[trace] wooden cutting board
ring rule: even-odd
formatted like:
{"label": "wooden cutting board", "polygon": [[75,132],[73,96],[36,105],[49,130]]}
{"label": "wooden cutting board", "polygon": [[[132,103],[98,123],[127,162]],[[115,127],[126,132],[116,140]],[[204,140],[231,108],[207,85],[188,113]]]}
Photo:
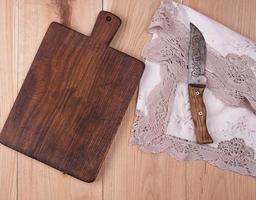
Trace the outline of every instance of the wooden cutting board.
{"label": "wooden cutting board", "polygon": [[108,46],[122,22],[117,16],[105,11],[100,11],[90,38],[82,34],[55,22],[50,25],[47,31],[31,66],[12,109],[0,135],[0,142],[7,146],[86,182],[94,181],[130,101],[137,87],[144,69],[144,63],[126,54],[116,50]]}

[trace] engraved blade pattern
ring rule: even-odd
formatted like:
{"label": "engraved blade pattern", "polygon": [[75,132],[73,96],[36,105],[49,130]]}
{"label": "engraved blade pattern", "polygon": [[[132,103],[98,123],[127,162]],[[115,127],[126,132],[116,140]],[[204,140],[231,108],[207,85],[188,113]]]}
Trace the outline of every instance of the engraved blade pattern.
{"label": "engraved blade pattern", "polygon": [[190,24],[190,34],[189,53],[188,72],[189,70],[188,78],[189,84],[191,84],[206,85],[207,79],[205,75],[206,56],[207,54],[206,43],[204,38],[202,34],[198,29],[196,26],[191,23]]}

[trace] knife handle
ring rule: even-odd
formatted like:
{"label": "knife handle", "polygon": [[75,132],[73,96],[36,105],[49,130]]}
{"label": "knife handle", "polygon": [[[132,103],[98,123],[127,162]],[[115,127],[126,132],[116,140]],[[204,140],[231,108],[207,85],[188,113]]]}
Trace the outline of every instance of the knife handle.
{"label": "knife handle", "polygon": [[192,117],[195,127],[196,138],[196,142],[199,144],[206,144],[213,143],[213,141],[208,131],[206,124],[206,119],[207,113],[205,105],[203,101],[203,94],[205,89],[205,85],[203,85],[189,84],[188,89],[189,93],[189,97],[191,110]]}

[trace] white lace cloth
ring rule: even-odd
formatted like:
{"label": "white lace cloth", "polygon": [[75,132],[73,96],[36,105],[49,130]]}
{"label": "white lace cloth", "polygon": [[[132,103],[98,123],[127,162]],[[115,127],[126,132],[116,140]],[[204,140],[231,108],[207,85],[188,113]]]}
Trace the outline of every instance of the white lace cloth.
{"label": "white lace cloth", "polygon": [[[216,166],[238,172],[242,174],[256,176],[256,162],[254,153],[256,149],[256,117],[255,113],[256,107],[256,43],[244,37],[220,24],[185,6],[173,3],[169,1],[163,1],[161,5],[155,14],[149,29],[154,35],[152,41],[145,46],[144,55],[146,62],[146,68],[141,81],[137,105],[137,115],[131,140],[133,144],[139,145],[143,150],[156,153],[165,151],[180,159],[188,160],[197,159],[203,159]],[[207,145],[200,145],[195,143],[194,126],[191,117],[187,86],[187,56],[189,36],[189,22],[195,24],[203,34],[207,43],[207,65],[206,74],[208,78],[208,83],[204,95],[204,99],[207,110],[207,127],[215,143]]]}

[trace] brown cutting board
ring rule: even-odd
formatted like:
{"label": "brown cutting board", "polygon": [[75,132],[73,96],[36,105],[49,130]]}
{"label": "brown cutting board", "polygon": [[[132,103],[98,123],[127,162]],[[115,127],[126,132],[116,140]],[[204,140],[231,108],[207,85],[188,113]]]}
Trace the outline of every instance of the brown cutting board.
{"label": "brown cutting board", "polygon": [[79,179],[88,182],[94,181],[120,123],[139,82],[144,69],[144,63],[126,54],[109,47],[110,42],[121,24],[121,20],[109,12],[101,11],[90,37],[82,34],[55,22],[50,25],[46,33],[6,122],[0,135],[0,142],[5,145]]}

